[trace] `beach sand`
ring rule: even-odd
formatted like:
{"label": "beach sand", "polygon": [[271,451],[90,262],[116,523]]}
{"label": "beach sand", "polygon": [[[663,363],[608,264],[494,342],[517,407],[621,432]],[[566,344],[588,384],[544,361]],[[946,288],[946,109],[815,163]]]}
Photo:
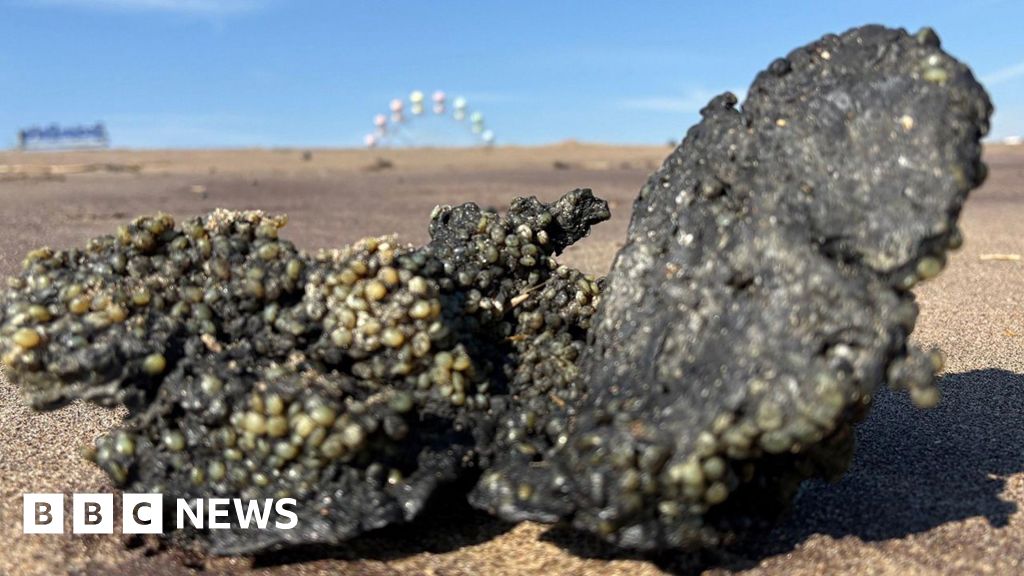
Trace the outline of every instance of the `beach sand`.
{"label": "beach sand", "polygon": [[[929,412],[914,409],[904,394],[881,392],[867,420],[859,427],[857,452],[850,472],[837,484],[807,483],[784,522],[738,549],[693,555],[673,553],[650,557],[624,555],[573,531],[527,523],[512,526],[461,506],[448,506],[416,523],[368,535],[343,547],[249,558],[219,558],[114,536],[22,536],[21,495],[27,492],[112,492],[104,475],[79,457],[79,450],[121,420],[122,412],[76,403],[51,413],[33,413],[24,406],[14,385],[0,374],[0,574],[208,574],[341,575],[664,574],[1024,574],[1024,261],[1007,257],[1024,254],[1024,147],[989,146],[985,153],[991,177],[968,201],[960,222],[966,238],[964,249],[952,255],[944,275],[916,289],[921,309],[914,340],[944,349],[948,363],[940,383],[943,401]],[[613,217],[562,259],[593,274],[605,272],[624,237],[632,201],[647,175],[670,150],[564,144],[556,146],[463,151],[429,150],[342,151],[338,150],[287,150],[0,153],[0,277],[16,273],[25,252],[40,245],[71,248],[136,216],[161,210],[180,218],[220,207],[289,214],[290,222],[283,235],[305,249],[339,246],[366,236],[398,231],[405,241],[423,243],[430,211],[436,204],[472,201],[501,208],[518,195],[550,200],[575,187],[589,187],[611,203]]]}

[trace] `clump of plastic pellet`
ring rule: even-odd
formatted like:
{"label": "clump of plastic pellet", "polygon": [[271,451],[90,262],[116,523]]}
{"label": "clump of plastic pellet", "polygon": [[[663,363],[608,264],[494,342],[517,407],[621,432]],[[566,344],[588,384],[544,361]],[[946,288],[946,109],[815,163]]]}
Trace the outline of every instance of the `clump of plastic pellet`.
{"label": "clump of plastic pellet", "polygon": [[585,190],[575,190],[553,204],[518,198],[505,216],[471,205],[437,208],[430,223],[431,243],[422,247],[404,246],[393,237],[367,238],[347,248],[306,255],[278,235],[286,220],[260,213],[219,211],[177,224],[167,215],[141,218],[80,250],[33,252],[0,298],[0,354],[33,406],[46,409],[80,397],[107,405],[125,403],[133,411],[124,426],[98,439],[88,456],[116,482],[132,492],[158,492],[179,497],[296,498],[299,526],[289,530],[186,531],[175,538],[198,538],[218,553],[237,553],[316,542],[340,542],[368,530],[415,518],[437,487],[474,474],[493,457],[495,424],[517,411],[513,391],[535,384],[554,390],[568,387],[594,308],[596,283],[558,264],[553,257],[609,216],[606,203]]}

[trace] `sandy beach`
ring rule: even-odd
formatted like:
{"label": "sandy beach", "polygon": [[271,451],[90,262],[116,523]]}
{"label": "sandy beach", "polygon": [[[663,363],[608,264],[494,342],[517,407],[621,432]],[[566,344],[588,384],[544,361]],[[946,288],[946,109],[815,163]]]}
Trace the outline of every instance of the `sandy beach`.
{"label": "sandy beach", "polygon": [[[664,554],[654,557],[623,555],[582,534],[535,524],[508,525],[465,507],[449,507],[413,524],[367,535],[344,547],[250,558],[218,558],[113,536],[28,536],[20,534],[23,492],[111,492],[106,476],[79,456],[79,450],[121,420],[121,412],[77,403],[49,413],[34,413],[24,406],[14,385],[0,372],[0,575],[185,574],[335,575],[674,574],[1024,574],[1024,249],[1024,147],[989,146],[985,151],[990,178],[969,200],[960,221],[966,240],[940,277],[915,289],[921,309],[914,337],[920,344],[942,348],[947,359],[940,406],[928,411],[914,409],[905,394],[882,392],[858,432],[858,446],[852,470],[837,484],[807,483],[783,523],[738,549],[696,555]],[[402,241],[425,242],[429,214],[435,205],[469,201],[501,207],[518,195],[550,200],[575,187],[588,187],[610,202],[613,218],[562,257],[565,262],[593,273],[604,273],[624,238],[633,199],[646,177],[670,150],[665,147],[614,147],[567,143],[548,147],[459,150],[351,150],[107,151],[48,153],[0,152],[0,276],[15,274],[26,251],[42,245],[67,249],[139,215],[163,211],[180,218],[219,208],[254,209],[290,215],[284,236],[304,249],[339,246],[369,235],[398,232]]]}

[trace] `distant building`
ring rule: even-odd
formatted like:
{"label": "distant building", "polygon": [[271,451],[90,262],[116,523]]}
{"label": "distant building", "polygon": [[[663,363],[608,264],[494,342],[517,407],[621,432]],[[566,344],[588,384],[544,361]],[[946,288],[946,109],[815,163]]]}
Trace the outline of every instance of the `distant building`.
{"label": "distant building", "polygon": [[25,150],[34,149],[64,149],[87,148],[104,148],[109,146],[109,136],[103,122],[90,126],[80,126],[64,127],[54,124],[44,127],[35,126],[19,130],[17,136],[19,149]]}

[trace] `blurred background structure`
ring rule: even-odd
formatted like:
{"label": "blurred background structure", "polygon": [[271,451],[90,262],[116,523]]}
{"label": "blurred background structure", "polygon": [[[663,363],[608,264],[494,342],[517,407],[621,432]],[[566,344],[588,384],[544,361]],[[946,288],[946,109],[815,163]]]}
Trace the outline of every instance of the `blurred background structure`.
{"label": "blurred background structure", "polygon": [[388,114],[380,113],[373,117],[374,130],[364,136],[364,143],[368,148],[383,147],[419,147],[490,146],[495,143],[494,131],[486,127],[483,113],[477,110],[470,110],[468,101],[459,95],[449,102],[446,93],[439,90],[434,92],[428,104],[423,91],[415,90],[409,94],[407,107],[405,100],[398,98],[391,99]]}
{"label": "blurred background structure", "polygon": [[81,149],[86,148],[106,148],[109,144],[109,137],[103,123],[97,123],[91,126],[80,126],[64,127],[54,124],[44,127],[35,126],[19,130],[17,134],[17,149],[24,150]]}

